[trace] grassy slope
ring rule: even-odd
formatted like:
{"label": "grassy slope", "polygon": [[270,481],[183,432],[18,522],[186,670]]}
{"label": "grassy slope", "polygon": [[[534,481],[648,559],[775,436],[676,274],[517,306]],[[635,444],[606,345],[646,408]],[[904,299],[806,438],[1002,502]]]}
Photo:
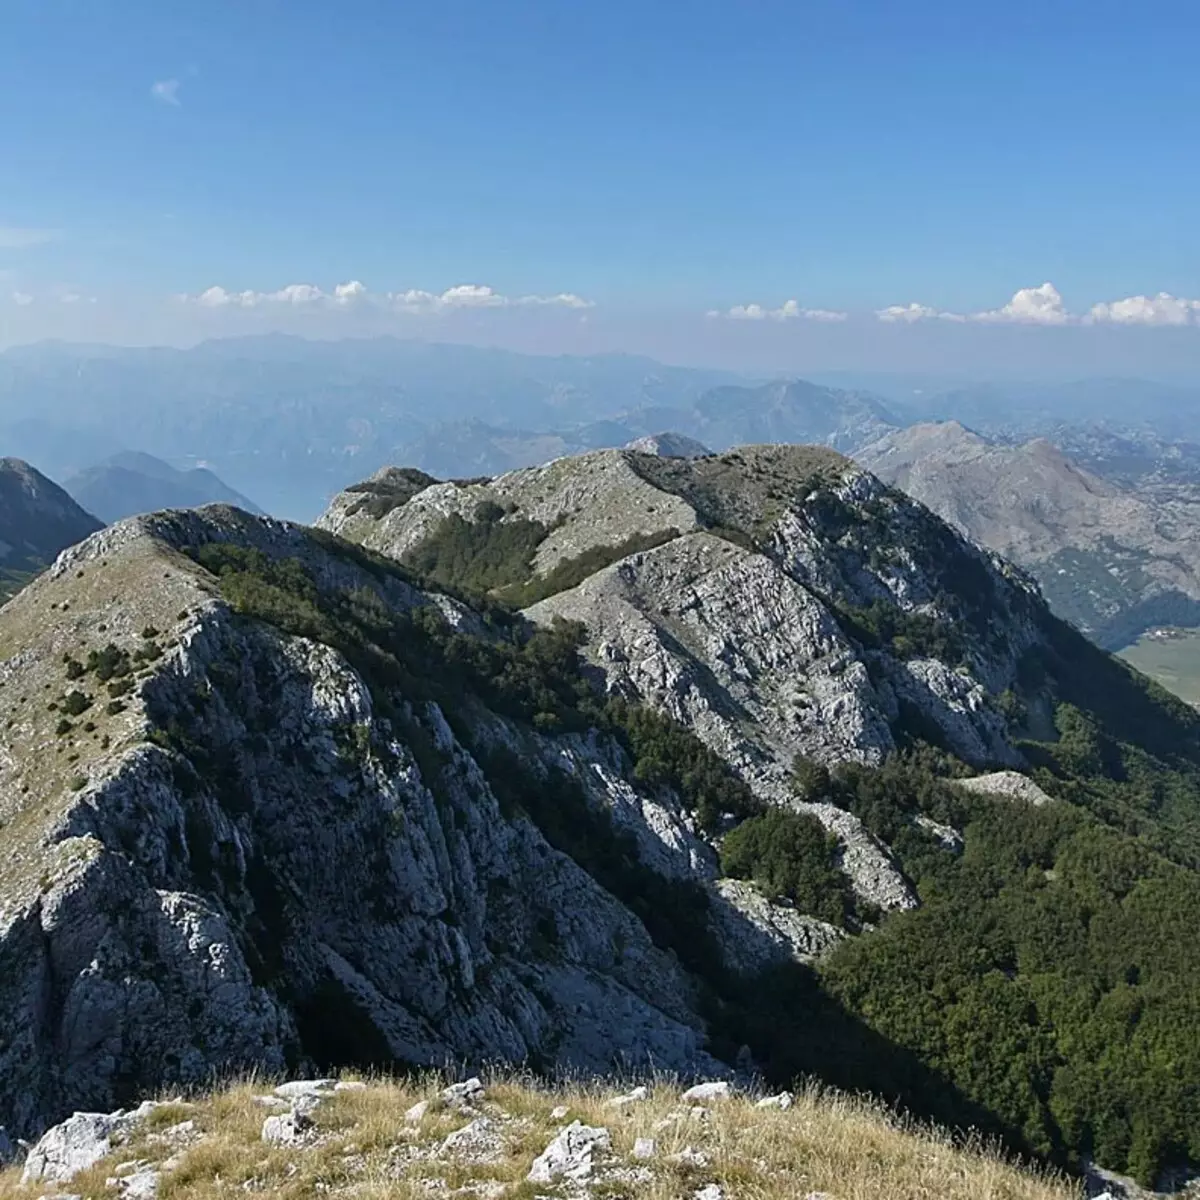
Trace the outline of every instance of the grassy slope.
{"label": "grassy slope", "polygon": [[[674,1200],[716,1183],[728,1197],[792,1200],[817,1192],[838,1200],[1079,1200],[1080,1191],[1059,1178],[1022,1170],[977,1144],[957,1145],[945,1134],[899,1121],[891,1114],[838,1095],[808,1091],[788,1110],[758,1110],[749,1096],[708,1104],[706,1120],[695,1119],[675,1087],[660,1082],[644,1102],[614,1107],[612,1086],[546,1087],[515,1077],[491,1079],[478,1111],[462,1113],[438,1100],[443,1081],[432,1077],[409,1081],[372,1080],[365,1089],[339,1092],[316,1108],[310,1144],[300,1149],[265,1146],[260,1131],[269,1110],[254,1100],[271,1089],[264,1081],[236,1084],[186,1103],[171,1103],[154,1112],[128,1142],[66,1186],[86,1200],[110,1200],[115,1191],[105,1183],[137,1161],[158,1165],[175,1155],[159,1186],[160,1200],[209,1200],[246,1193],[293,1199],[315,1195],[411,1200],[462,1188],[462,1194],[520,1199],[568,1194],[562,1184],[530,1184],[526,1179],[532,1163],[564,1125],[574,1120],[610,1130],[612,1151],[597,1158],[595,1196]],[[480,1116],[490,1120],[499,1141],[493,1152],[459,1156],[443,1148],[445,1138]],[[17,1169],[0,1174],[0,1200],[32,1200],[48,1191],[44,1182],[21,1188]],[[654,1138],[654,1157],[635,1161],[633,1151],[636,1138]],[[406,1110],[422,1098],[432,1103],[418,1122],[405,1121]],[[689,1147],[707,1158],[705,1165],[671,1160]],[[564,1121],[551,1116],[560,1104],[569,1110]],[[195,1123],[191,1131],[177,1130],[187,1120]]]}

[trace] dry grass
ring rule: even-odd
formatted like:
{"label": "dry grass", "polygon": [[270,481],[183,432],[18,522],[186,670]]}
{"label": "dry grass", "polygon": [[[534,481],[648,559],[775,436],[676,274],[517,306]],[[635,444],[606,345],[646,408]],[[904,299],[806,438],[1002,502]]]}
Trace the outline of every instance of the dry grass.
{"label": "dry grass", "polygon": [[[576,1119],[611,1131],[612,1153],[604,1156],[588,1194],[599,1199],[679,1200],[714,1182],[729,1200],[800,1200],[814,1192],[844,1200],[1079,1200],[1082,1191],[1063,1179],[1017,1168],[983,1145],[961,1145],[935,1130],[915,1126],[859,1101],[815,1090],[799,1095],[791,1110],[755,1109],[752,1097],[710,1102],[698,1116],[669,1084],[658,1084],[644,1102],[614,1108],[612,1088],[569,1085],[552,1088],[511,1076],[493,1078],[476,1113],[464,1114],[438,1100],[443,1081],[433,1077],[412,1081],[371,1080],[364,1090],[339,1092],[315,1109],[313,1139],[304,1149],[265,1146],[259,1134],[268,1110],[254,1099],[271,1090],[260,1082],[239,1083],[192,1103],[162,1107],[107,1159],[60,1188],[93,1200],[113,1200],[121,1189],[112,1181],[135,1161],[163,1165],[159,1200],[219,1200],[258,1194],[292,1200],[321,1195],[402,1200],[452,1195],[532,1200],[536,1196],[569,1196],[569,1189],[525,1182],[531,1164],[564,1124]],[[490,1118],[498,1140],[496,1154],[473,1159],[442,1152],[442,1141],[477,1115]],[[0,1173],[0,1200],[33,1200],[55,1190],[45,1183],[21,1188],[19,1169]],[[636,1138],[654,1138],[655,1155],[643,1163],[632,1159]],[[406,1123],[404,1113],[421,1098],[433,1102],[420,1124]],[[685,1151],[703,1156],[703,1163],[676,1160]],[[550,1115],[561,1104],[569,1110],[563,1121]]]}

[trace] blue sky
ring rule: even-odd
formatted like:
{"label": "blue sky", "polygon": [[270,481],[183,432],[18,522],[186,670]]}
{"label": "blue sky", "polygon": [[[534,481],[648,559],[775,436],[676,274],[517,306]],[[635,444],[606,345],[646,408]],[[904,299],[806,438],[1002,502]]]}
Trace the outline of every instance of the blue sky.
{"label": "blue sky", "polygon": [[569,0],[442,0],[437,5],[378,0],[4,0],[0,27],[0,344],[47,336],[177,341],[275,327],[326,335],[380,330],[553,349],[630,348],[677,358],[782,361],[847,367],[906,354],[977,356],[1119,356],[1200,365],[1200,237],[1197,232],[1200,7],[1193,2],[914,0],[574,3]]}

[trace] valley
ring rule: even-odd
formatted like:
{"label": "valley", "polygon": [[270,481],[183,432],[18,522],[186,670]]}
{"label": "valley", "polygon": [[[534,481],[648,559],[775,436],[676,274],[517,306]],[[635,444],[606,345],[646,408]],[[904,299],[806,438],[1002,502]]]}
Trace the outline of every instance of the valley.
{"label": "valley", "polygon": [[1120,657],[1144,674],[1194,706],[1200,706],[1200,630],[1169,630],[1169,636],[1156,636],[1157,630],[1141,636],[1134,644],[1119,651]]}

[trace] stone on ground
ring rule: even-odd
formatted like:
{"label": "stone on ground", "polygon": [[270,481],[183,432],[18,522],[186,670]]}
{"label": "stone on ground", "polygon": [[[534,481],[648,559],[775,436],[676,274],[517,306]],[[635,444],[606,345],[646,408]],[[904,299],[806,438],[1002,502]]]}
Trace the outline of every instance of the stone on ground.
{"label": "stone on ground", "polygon": [[594,1168],[593,1155],[596,1150],[607,1150],[611,1144],[610,1132],[605,1128],[584,1126],[576,1120],[560,1132],[543,1153],[535,1160],[527,1177],[530,1182],[548,1184],[560,1180],[582,1182],[590,1177]]}
{"label": "stone on ground", "polygon": [[731,1084],[727,1081],[715,1081],[698,1084],[685,1091],[682,1097],[683,1101],[691,1103],[701,1103],[709,1101],[729,1099],[733,1094]]}
{"label": "stone on ground", "polygon": [[313,1120],[302,1111],[292,1111],[288,1113],[267,1117],[262,1126],[261,1137],[263,1142],[278,1146],[291,1147],[303,1145],[307,1134],[313,1127]]}

